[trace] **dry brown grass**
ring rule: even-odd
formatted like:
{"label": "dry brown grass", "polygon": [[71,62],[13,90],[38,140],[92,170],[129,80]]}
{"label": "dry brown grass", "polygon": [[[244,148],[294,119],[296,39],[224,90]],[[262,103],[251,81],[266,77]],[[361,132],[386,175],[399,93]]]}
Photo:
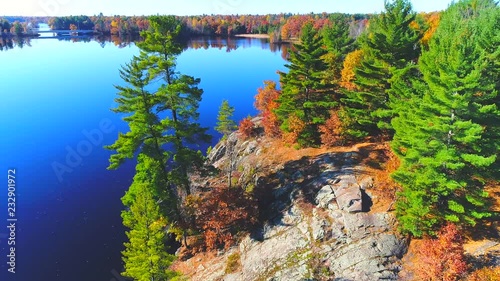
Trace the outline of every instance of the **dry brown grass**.
{"label": "dry brown grass", "polygon": [[500,267],[486,267],[484,268],[478,269],[471,273],[466,279],[466,281],[500,281]]}
{"label": "dry brown grass", "polygon": [[184,276],[190,278],[197,273],[197,271],[201,266],[206,268],[219,259],[222,260],[222,257],[217,257],[216,251],[211,251],[209,252],[201,252],[197,254],[188,260],[184,261],[180,260],[176,260],[170,267],[172,270],[180,272]]}
{"label": "dry brown grass", "polygon": [[373,203],[372,212],[385,212],[393,209],[393,205],[396,199],[396,194],[399,189],[398,184],[391,178],[391,174],[398,168],[400,163],[398,158],[390,149],[388,142],[381,142],[379,143],[373,143],[365,146],[360,149],[360,152],[363,158],[362,164],[363,163],[367,174],[373,177],[374,183],[374,187],[370,191],[373,195]]}
{"label": "dry brown grass", "polygon": [[298,160],[304,157],[313,157],[328,153],[340,153],[358,151],[363,148],[375,145],[374,143],[361,143],[350,146],[325,147],[315,148],[305,148],[297,149],[279,139],[262,138],[261,143],[264,149],[258,160],[264,163],[268,166],[274,166],[281,165],[285,163]]}

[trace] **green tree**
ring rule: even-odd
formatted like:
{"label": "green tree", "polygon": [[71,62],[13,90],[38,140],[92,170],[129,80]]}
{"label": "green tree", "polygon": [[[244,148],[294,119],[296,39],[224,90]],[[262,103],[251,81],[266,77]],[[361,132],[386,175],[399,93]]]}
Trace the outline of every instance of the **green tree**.
{"label": "green tree", "polygon": [[158,195],[163,214],[175,224],[169,230],[179,232],[189,227],[188,216],[184,211],[183,200],[190,192],[189,172],[202,165],[204,158],[201,152],[194,149],[199,141],[209,141],[210,137],[197,121],[199,116],[198,108],[203,90],[198,87],[200,80],[189,76],[180,74],[176,70],[176,57],[183,50],[177,41],[181,27],[180,23],[172,16],[152,16],[150,20],[150,29],[141,33],[144,41],[138,44],[141,51],[139,56],[134,58],[131,63],[122,68],[120,73],[127,86],[115,86],[119,91],[117,100],[118,106],[114,111],[128,114],[124,119],[128,124],[130,129],[128,133],[120,133],[116,142],[106,148],[116,151],[110,158],[110,169],[116,169],[127,159],[132,158],[139,153],[143,154],[156,161],[160,168],[158,173],[161,174],[162,182],[148,186]]}
{"label": "green tree", "polygon": [[118,106],[111,111],[115,112],[128,114],[122,119],[129,124],[130,131],[126,133],[120,133],[115,143],[106,147],[106,148],[117,152],[110,157],[110,164],[109,169],[116,169],[127,159],[133,158],[136,152],[141,152],[155,159],[166,169],[166,163],[168,155],[162,147],[166,143],[162,136],[166,128],[154,111],[158,104],[158,98],[153,94],[146,90],[146,86],[150,83],[151,77],[146,70],[142,61],[143,57],[134,57],[131,62],[122,67],[120,71],[120,76],[127,86],[115,86],[118,90],[118,96],[115,100]]}
{"label": "green tree", "polygon": [[[117,87],[119,94],[117,112],[131,114],[123,119],[129,123],[130,131],[125,134],[120,134],[115,144],[106,147],[117,152],[110,159],[110,168],[115,169],[123,163],[126,159],[133,158],[136,152],[142,152],[159,161],[168,173],[168,183],[189,193],[188,171],[193,168],[202,164],[203,158],[201,152],[192,149],[199,140],[207,141],[211,138],[206,133],[206,128],[203,128],[196,122],[199,116],[198,109],[203,90],[197,87],[201,80],[176,72],[176,57],[182,50],[181,46],[177,41],[181,28],[180,23],[172,16],[152,16],[150,20],[150,29],[141,33],[144,41],[138,44],[141,51],[140,56],[135,58],[131,64],[122,69],[121,74],[123,80],[128,83],[128,87]],[[163,147],[168,144],[172,147],[167,153]],[[151,84],[159,80],[164,83]]]}
{"label": "green tree", "polygon": [[199,141],[208,142],[211,138],[206,132],[206,128],[201,127],[197,121],[199,117],[198,109],[203,90],[198,87],[200,79],[178,73],[176,69],[176,57],[182,50],[182,46],[176,41],[182,29],[179,21],[174,16],[153,16],[149,18],[150,26],[149,30],[140,33],[145,40],[138,45],[145,57],[144,61],[152,79],[160,79],[161,83],[155,93],[158,102],[157,113],[167,113],[166,117],[161,120],[161,124],[165,127],[163,138],[166,143],[172,144],[173,160],[169,174],[170,182],[185,192],[186,196],[190,194],[190,187],[188,173],[193,169],[202,165],[204,159],[202,153],[192,147],[199,145]]}
{"label": "green tree", "polygon": [[18,21],[15,21],[11,26],[10,32],[13,34],[18,35],[16,36],[21,36],[25,30],[23,24]]}
{"label": "green tree", "polygon": [[415,64],[420,54],[419,41],[421,36],[418,31],[412,28],[411,23],[416,19],[416,14],[412,9],[411,3],[407,0],[385,1],[385,11],[371,20],[366,33],[359,38],[359,43],[364,55],[360,64],[356,69],[354,82],[359,90],[346,92],[346,97],[343,101],[350,119],[355,120],[354,127],[349,130],[354,137],[361,137],[370,134],[380,133],[379,128],[387,132],[391,128],[390,121],[403,107],[406,100],[411,99],[411,93],[406,89],[411,88],[411,79],[417,75]]}
{"label": "green tree", "polygon": [[163,216],[157,203],[159,198],[153,192],[161,179],[158,175],[162,173],[162,167],[159,166],[157,161],[141,153],[138,157],[138,162],[133,182],[129,190],[121,200],[128,209],[122,212],[123,224],[130,230],[126,232],[128,242],[124,243],[126,249],[122,252],[125,269],[123,275],[138,281],[168,280],[178,274],[168,269],[175,257],[167,253],[165,243],[165,228],[170,222]]}
{"label": "green tree", "polygon": [[223,100],[223,101],[219,109],[219,110],[217,118],[217,125],[215,128],[218,132],[222,133],[225,137],[238,128],[237,124],[236,123],[232,118],[235,110],[234,107],[230,106],[228,101],[227,100]]}
{"label": "green tree", "polygon": [[322,57],[326,54],[326,50],[322,48],[323,42],[321,35],[314,28],[312,24],[309,23],[304,26],[300,39],[300,43],[294,45],[296,50],[290,53],[290,64],[284,65],[289,69],[288,73],[280,72],[282,87],[282,93],[278,99],[279,106],[276,110],[276,114],[282,123],[281,128],[286,133],[290,132],[290,126],[289,121],[291,116],[296,116],[306,125],[299,134],[297,139],[300,145],[318,145],[320,142],[318,126],[324,123],[329,117],[329,110],[336,105],[332,94],[326,90],[330,87],[324,83],[324,77],[327,66]]}
{"label": "green tree", "polygon": [[6,33],[10,32],[11,26],[10,22],[8,20],[1,18],[0,19],[0,34],[2,33]]}
{"label": "green tree", "polygon": [[500,117],[498,93],[500,89],[499,80],[498,56],[500,25],[500,11],[493,0],[465,0],[453,4],[443,13],[441,22],[434,36],[430,41],[428,50],[423,52],[419,65],[425,81],[415,89],[423,93],[422,98],[415,98],[408,104],[409,108],[392,121],[396,132],[392,146],[401,159],[401,167],[392,175],[403,187],[397,207],[397,214],[403,230],[417,236],[431,232],[446,221],[463,224],[474,224],[479,220],[489,216],[487,200],[488,195],[484,190],[485,182],[495,176],[498,170],[499,132]]}
{"label": "green tree", "polygon": [[333,84],[337,89],[339,83],[340,83],[344,60],[347,54],[355,50],[355,40],[349,36],[349,23],[350,19],[347,15],[341,14],[335,14],[330,17],[331,25],[323,28],[322,32],[323,40],[328,52],[323,57],[327,64],[326,77],[328,83]]}

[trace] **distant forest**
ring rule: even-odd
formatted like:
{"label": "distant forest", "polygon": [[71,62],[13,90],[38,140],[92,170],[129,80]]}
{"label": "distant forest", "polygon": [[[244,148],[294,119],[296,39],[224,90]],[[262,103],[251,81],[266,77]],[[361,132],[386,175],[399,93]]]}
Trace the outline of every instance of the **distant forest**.
{"label": "distant forest", "polygon": [[[288,41],[299,38],[301,31],[306,24],[312,23],[315,29],[321,29],[332,24],[331,17],[336,14],[321,13],[300,15],[286,14],[262,15],[217,15],[183,16],[176,17],[182,24],[182,35],[187,36],[197,35],[202,36],[231,36],[239,34],[269,34],[273,42]],[[65,29],[94,30],[97,34],[122,36],[135,35],[149,28],[148,16],[106,16],[101,15],[87,16],[45,17],[8,17],[0,18],[0,25],[2,34],[19,35],[28,34],[31,28],[36,27],[39,22],[47,23],[51,29]],[[349,29],[351,37],[357,37],[365,30],[372,15],[364,14],[347,15],[350,20]],[[421,22],[428,22],[435,13],[426,14],[422,12],[419,16]]]}

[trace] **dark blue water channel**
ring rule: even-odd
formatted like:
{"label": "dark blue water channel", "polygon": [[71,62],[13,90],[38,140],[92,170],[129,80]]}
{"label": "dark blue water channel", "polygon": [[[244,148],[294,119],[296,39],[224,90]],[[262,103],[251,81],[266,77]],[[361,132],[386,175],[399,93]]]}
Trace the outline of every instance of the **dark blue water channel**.
{"label": "dark blue water channel", "polygon": [[[110,152],[103,149],[103,145],[113,143],[120,131],[125,132],[128,128],[119,115],[112,113],[116,91],[113,85],[124,85],[119,77],[118,68],[140,52],[134,44],[119,47],[112,43],[59,41],[54,39],[34,39],[29,44],[0,52],[0,281],[103,281],[120,280],[116,274],[122,270],[121,253],[125,236],[120,214],[123,207],[120,200],[133,178],[135,162],[130,160],[117,171],[106,171]],[[254,39],[198,39],[192,41],[178,59],[178,71],[201,78],[201,86],[205,91],[200,108],[202,126],[213,128],[220,103],[225,98],[236,108],[235,120],[254,114],[253,97],[264,80],[278,80],[277,70],[284,70],[281,51],[270,47],[266,40]],[[8,219],[8,169],[15,169],[15,219],[15,274],[8,273],[10,255]],[[219,137],[211,128],[215,143]]]}

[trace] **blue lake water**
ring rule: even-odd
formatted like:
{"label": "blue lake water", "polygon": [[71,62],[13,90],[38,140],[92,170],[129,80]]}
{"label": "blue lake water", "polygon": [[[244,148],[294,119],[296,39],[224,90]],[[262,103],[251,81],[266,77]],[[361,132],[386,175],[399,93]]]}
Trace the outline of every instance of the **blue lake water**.
{"label": "blue lake water", "polygon": [[[32,281],[122,281],[117,274],[122,270],[121,253],[125,236],[120,214],[123,207],[120,200],[133,178],[135,164],[131,159],[117,171],[107,171],[109,153],[102,146],[113,143],[119,131],[127,132],[127,125],[109,109],[114,107],[115,89],[113,85],[123,84],[119,77],[118,68],[140,52],[134,44],[118,47],[111,43],[61,41],[53,39],[33,39],[30,44],[0,52],[0,175],[0,216],[0,280]],[[284,70],[284,61],[279,50],[271,49],[266,40],[254,39],[200,39],[191,41],[189,47],[178,58],[178,71],[200,78],[204,94],[200,109],[200,124],[211,129],[215,126],[218,108],[223,99],[227,99],[236,109],[234,119],[239,120],[257,112],[253,107],[253,97],[264,80],[278,80],[277,70]],[[16,274],[7,273],[10,249],[7,238],[7,173],[8,169],[16,169]],[[213,144],[221,137],[212,130]]]}

